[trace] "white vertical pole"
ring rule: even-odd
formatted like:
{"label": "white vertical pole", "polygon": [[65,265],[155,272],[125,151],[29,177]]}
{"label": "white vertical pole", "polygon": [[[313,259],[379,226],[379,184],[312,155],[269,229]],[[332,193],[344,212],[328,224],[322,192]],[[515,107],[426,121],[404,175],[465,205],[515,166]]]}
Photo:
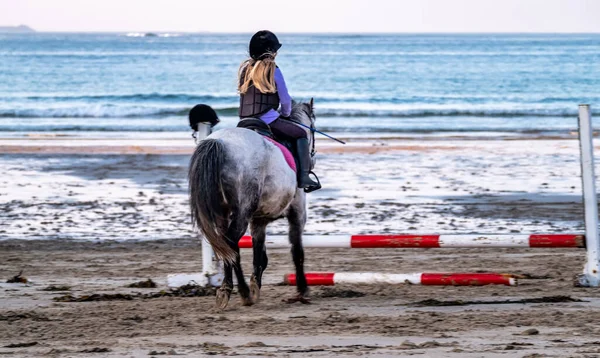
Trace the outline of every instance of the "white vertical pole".
{"label": "white vertical pole", "polygon": [[210,286],[217,287],[221,285],[223,280],[223,273],[218,261],[216,259],[212,248],[206,240],[202,239],[202,273],[184,274],[172,274],[167,276],[167,283],[169,287],[180,287],[189,284],[194,284],[202,286]]}
{"label": "white vertical pole", "polygon": [[219,267],[220,266],[214,254],[214,252],[210,244],[204,239],[202,239],[202,276],[207,278],[205,282],[203,279],[202,285],[220,286],[222,282],[223,276],[221,271]]}
{"label": "white vertical pole", "polygon": [[579,105],[579,135],[581,158],[581,164],[582,186],[584,203],[587,253],[587,260],[583,271],[583,275],[579,276],[579,280],[578,285],[586,287],[598,287],[600,284],[600,239],[598,227],[598,209],[594,169],[593,142],[593,134],[591,120],[590,105]]}
{"label": "white vertical pole", "polygon": [[204,239],[202,239],[202,273],[206,275],[210,275],[214,273],[215,273],[213,261],[213,251],[211,245]]}

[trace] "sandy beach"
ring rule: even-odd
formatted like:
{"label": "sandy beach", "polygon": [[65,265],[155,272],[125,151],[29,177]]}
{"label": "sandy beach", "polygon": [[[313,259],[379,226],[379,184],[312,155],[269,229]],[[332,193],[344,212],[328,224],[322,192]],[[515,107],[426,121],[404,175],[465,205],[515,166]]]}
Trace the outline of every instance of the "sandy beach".
{"label": "sandy beach", "polygon": [[[193,146],[190,140],[160,141],[42,139],[7,139],[0,141],[0,279],[4,282],[22,271],[29,284],[2,283],[0,287],[0,354],[18,357],[46,356],[65,357],[95,356],[132,357],[163,355],[208,356],[346,356],[503,357],[592,357],[600,355],[599,341],[600,295],[595,289],[573,288],[573,277],[583,269],[584,249],[434,249],[362,250],[306,249],[306,265],[308,271],[355,271],[408,272],[433,271],[508,272],[525,276],[517,287],[344,286],[312,288],[313,305],[288,305],[281,300],[294,292],[293,287],[275,285],[293,268],[288,250],[272,250],[260,303],[252,307],[242,307],[236,295],[226,311],[216,311],[212,291],[196,297],[182,297],[166,288],[167,274],[201,270],[200,241],[191,229],[187,200],[186,168]],[[583,226],[577,140],[568,139],[486,140],[485,138],[424,138],[352,139],[345,148],[319,140],[317,171],[325,188],[310,195],[307,234],[412,233],[476,233],[583,232]],[[150,278],[158,285],[153,288],[131,288],[126,285]],[[271,234],[286,233],[284,222],[276,222],[268,228]],[[246,273],[250,272],[251,254],[244,251],[243,260]],[[89,302],[68,302],[88,296]]]}

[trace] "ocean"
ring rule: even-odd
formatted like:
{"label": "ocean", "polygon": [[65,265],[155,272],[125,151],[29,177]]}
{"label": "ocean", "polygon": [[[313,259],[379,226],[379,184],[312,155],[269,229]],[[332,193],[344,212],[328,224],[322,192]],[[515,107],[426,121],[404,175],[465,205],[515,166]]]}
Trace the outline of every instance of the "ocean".
{"label": "ocean", "polygon": [[[378,35],[343,34],[280,34],[283,45],[277,59],[293,97],[298,100],[314,98],[319,129],[340,133],[395,133],[416,134],[475,133],[493,136],[508,133],[526,136],[566,135],[576,128],[577,104],[591,103],[593,115],[600,116],[600,34],[400,34]],[[0,137],[19,137],[35,132],[49,132],[75,136],[98,135],[102,136],[182,132],[187,132],[187,111],[197,103],[206,103],[216,108],[223,121],[220,127],[235,126],[237,109],[236,78],[238,66],[246,57],[250,34],[160,34],[150,37],[135,33],[85,34],[37,33],[33,34],[0,34]]]}

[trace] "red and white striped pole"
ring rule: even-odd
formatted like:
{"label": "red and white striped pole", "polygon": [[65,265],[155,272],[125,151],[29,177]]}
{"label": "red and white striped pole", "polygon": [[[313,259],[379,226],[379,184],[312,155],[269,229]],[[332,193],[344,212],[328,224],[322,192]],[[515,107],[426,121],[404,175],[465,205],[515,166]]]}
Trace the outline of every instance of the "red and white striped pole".
{"label": "red and white striped pole", "polygon": [[[496,285],[505,285],[512,286],[517,285],[517,278],[511,274],[488,273],[422,273],[400,274],[372,273],[305,273],[308,286],[332,286],[338,284],[402,284],[425,285],[454,286],[473,286]],[[288,274],[284,276],[284,282],[289,285],[296,285],[296,274]]]}
{"label": "red and white striped pole", "polygon": [[[585,248],[585,236],[581,234],[540,234],[506,235],[473,234],[459,235],[451,234],[407,235],[312,235],[303,237],[303,247],[308,248],[442,248],[483,248],[487,247],[500,248],[523,248],[527,247],[536,248]],[[267,248],[286,248],[290,247],[287,236],[267,236],[266,241]],[[252,237],[246,234],[239,242],[239,248],[252,248]]]}

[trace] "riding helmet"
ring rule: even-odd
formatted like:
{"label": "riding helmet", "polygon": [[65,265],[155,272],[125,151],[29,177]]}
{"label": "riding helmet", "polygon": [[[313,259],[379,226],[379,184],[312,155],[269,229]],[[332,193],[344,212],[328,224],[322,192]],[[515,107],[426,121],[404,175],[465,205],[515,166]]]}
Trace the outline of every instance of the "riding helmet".
{"label": "riding helmet", "polygon": [[282,45],[274,33],[265,29],[254,34],[251,39],[249,45],[249,49],[250,57],[255,60],[259,60],[269,55],[277,52]]}
{"label": "riding helmet", "polygon": [[198,128],[198,123],[210,123],[211,126],[215,126],[220,121],[216,113],[210,106],[203,104],[198,104],[191,109],[189,113],[189,119],[190,127],[197,132]]}

